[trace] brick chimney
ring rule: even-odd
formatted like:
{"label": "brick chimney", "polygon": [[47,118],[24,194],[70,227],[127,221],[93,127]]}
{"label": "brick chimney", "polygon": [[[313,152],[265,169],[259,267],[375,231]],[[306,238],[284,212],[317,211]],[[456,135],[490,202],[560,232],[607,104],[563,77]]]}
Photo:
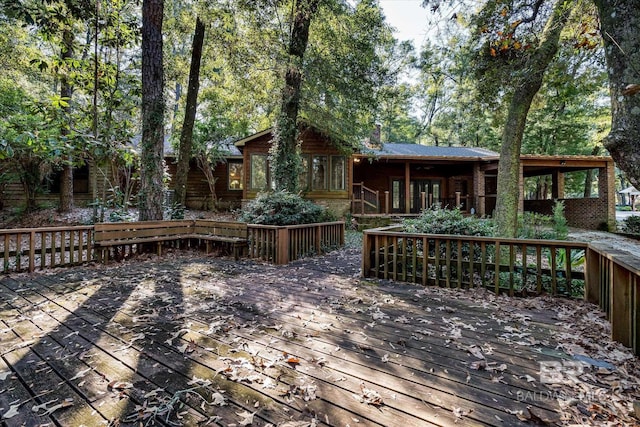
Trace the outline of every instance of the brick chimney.
{"label": "brick chimney", "polygon": [[367,145],[372,149],[380,149],[382,148],[381,137],[381,128],[380,124],[376,124],[374,129],[372,132]]}

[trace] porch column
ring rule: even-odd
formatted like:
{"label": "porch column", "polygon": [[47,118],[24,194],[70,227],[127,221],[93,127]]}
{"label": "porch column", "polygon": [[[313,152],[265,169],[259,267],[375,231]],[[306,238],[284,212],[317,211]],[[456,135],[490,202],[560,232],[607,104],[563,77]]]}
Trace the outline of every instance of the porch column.
{"label": "porch column", "polygon": [[552,199],[556,200],[557,199],[565,199],[565,179],[564,173],[558,170],[554,170],[552,174]]}
{"label": "porch column", "polygon": [[410,190],[410,162],[406,161],[405,164],[405,209],[404,213],[410,213],[410,199],[411,195]]}
{"label": "porch column", "polygon": [[519,199],[518,212],[523,214],[524,210],[524,171],[523,173],[524,167],[521,160],[519,166]]}
{"label": "porch column", "polygon": [[609,230],[612,231],[616,229],[615,202],[615,169],[613,160],[608,160],[605,168],[599,168],[598,179],[598,186],[599,198],[602,200],[606,200],[606,215],[604,220],[607,224]]}
{"label": "porch column", "polygon": [[348,192],[348,196],[349,200],[353,201],[353,188],[354,166],[354,160],[353,156],[349,156],[348,159],[347,180],[346,184]]}
{"label": "porch column", "polygon": [[485,173],[477,162],[473,166],[473,189],[472,191],[476,201],[476,214],[481,217],[485,216],[486,212],[485,198],[486,194],[485,185]]}

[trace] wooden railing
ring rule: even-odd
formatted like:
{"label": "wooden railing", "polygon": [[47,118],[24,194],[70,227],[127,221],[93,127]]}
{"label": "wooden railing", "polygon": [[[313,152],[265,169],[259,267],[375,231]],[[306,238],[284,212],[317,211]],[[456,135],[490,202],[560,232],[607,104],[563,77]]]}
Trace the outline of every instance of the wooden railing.
{"label": "wooden railing", "polygon": [[73,226],[71,227],[55,227],[0,230],[0,252],[3,256],[2,273],[27,271],[32,272],[39,269],[80,264],[93,259],[93,226]]}
{"label": "wooden railing", "polygon": [[365,186],[364,183],[353,183],[352,212],[361,214],[370,213],[380,213],[380,203],[379,192],[371,189]]}
{"label": "wooden railing", "polygon": [[320,255],[344,245],[344,239],[345,227],[343,221],[325,223],[307,224],[288,226],[277,226],[248,224],[248,237],[249,243],[248,256],[277,264],[284,264],[307,256]]}
{"label": "wooden railing", "polygon": [[613,339],[633,349],[636,355],[640,355],[640,259],[627,253],[592,243],[544,240],[501,239],[471,236],[437,235],[414,233],[403,233],[398,226],[365,230],[363,239],[362,276],[456,288],[484,287],[498,293],[504,292],[510,295],[530,295],[547,294],[563,296],[582,297],[600,306],[611,323]]}
{"label": "wooden railing", "polygon": [[[133,242],[115,241],[113,245],[136,244],[142,242],[186,241],[193,240],[219,241],[239,245],[240,239],[249,241],[248,256],[279,264],[284,264],[303,257],[322,254],[344,245],[345,222],[320,223],[280,227],[276,226],[250,225],[239,223],[197,220],[180,222],[181,229],[177,229],[173,222],[168,222],[174,235],[166,239],[164,234],[156,236],[134,236],[137,240]],[[27,271],[32,272],[38,269],[75,265],[98,259],[95,242],[95,226],[82,226],[0,230],[0,253],[3,257],[2,273]],[[126,228],[121,236],[127,237]],[[116,224],[106,224],[118,228]]]}
{"label": "wooden railing", "polygon": [[415,233],[404,233],[396,226],[364,231],[362,273],[366,277],[372,277],[456,288],[484,287],[497,293],[505,292],[511,295],[529,295],[545,293],[555,295],[573,295],[584,287],[584,267],[576,267],[576,260],[584,256],[587,243],[544,240],[500,239],[474,236],[434,235]]}
{"label": "wooden railing", "polygon": [[589,245],[587,252],[587,285],[585,289],[585,296],[586,300],[598,305],[606,314],[607,319],[611,322],[612,339],[632,348],[635,354],[640,356],[640,259],[629,254],[610,247],[601,246],[596,243]]}

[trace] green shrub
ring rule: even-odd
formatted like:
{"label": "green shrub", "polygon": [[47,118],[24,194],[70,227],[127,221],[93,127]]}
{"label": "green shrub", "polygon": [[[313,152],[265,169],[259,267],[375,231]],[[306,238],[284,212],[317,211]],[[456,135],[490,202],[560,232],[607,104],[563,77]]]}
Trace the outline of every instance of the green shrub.
{"label": "green shrub", "polygon": [[524,212],[518,219],[518,229],[517,236],[524,239],[565,240],[568,236],[568,228],[567,221],[564,214],[564,201],[556,201],[552,209],[553,215],[547,215],[531,212]]}
{"label": "green shrub", "polygon": [[525,212],[520,216],[518,218],[518,228],[517,237],[525,239],[553,239],[555,236],[552,228],[553,220],[552,216],[531,212]]}
{"label": "green shrub", "polygon": [[459,208],[450,210],[437,207],[431,209],[423,210],[419,217],[414,219],[405,219],[402,224],[404,232],[438,234],[448,234],[478,236],[493,236],[495,233],[495,228],[492,221],[471,216],[464,216]]}
{"label": "green shrub", "polygon": [[286,225],[305,224],[332,221],[336,219],[326,208],[304,199],[298,195],[283,191],[261,194],[244,208],[239,217],[240,221],[248,223],[268,225]]}
{"label": "green shrub", "polygon": [[567,221],[565,216],[564,211],[565,206],[563,201],[556,201],[554,205],[552,210],[553,214],[553,230],[555,235],[554,237],[555,239],[564,240],[568,237],[568,228]]}
{"label": "green shrub", "polygon": [[624,220],[623,231],[627,233],[634,234],[640,234],[640,216],[630,216]]}

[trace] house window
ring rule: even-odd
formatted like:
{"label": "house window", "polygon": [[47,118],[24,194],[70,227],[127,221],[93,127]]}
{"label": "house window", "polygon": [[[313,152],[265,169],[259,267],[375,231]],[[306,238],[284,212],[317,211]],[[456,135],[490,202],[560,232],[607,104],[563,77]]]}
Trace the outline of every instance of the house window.
{"label": "house window", "polygon": [[[85,194],[89,192],[89,169],[88,165],[78,166],[73,168],[73,194]],[[62,175],[62,171],[60,170],[54,172],[46,178],[44,185],[47,191],[52,194],[59,194],[61,189],[60,184]]]}
{"label": "house window", "polygon": [[267,189],[268,175],[268,170],[267,155],[251,155],[251,166],[250,189],[254,191],[261,191]]}
{"label": "house window", "polygon": [[403,182],[399,180],[392,180],[392,210],[396,211],[401,209],[401,205],[403,204]]}
{"label": "house window", "polygon": [[301,171],[299,177],[299,184],[300,190],[304,191],[308,191],[309,187],[309,155],[301,155]]}
{"label": "house window", "polygon": [[228,162],[228,190],[243,190],[243,164],[240,162]]}
{"label": "house window", "polygon": [[346,181],[345,177],[346,173],[346,160],[344,156],[331,156],[331,190],[344,191],[346,187]]}
{"label": "house window", "polygon": [[327,170],[328,156],[314,156],[312,163],[312,190],[328,190],[327,179]]}

